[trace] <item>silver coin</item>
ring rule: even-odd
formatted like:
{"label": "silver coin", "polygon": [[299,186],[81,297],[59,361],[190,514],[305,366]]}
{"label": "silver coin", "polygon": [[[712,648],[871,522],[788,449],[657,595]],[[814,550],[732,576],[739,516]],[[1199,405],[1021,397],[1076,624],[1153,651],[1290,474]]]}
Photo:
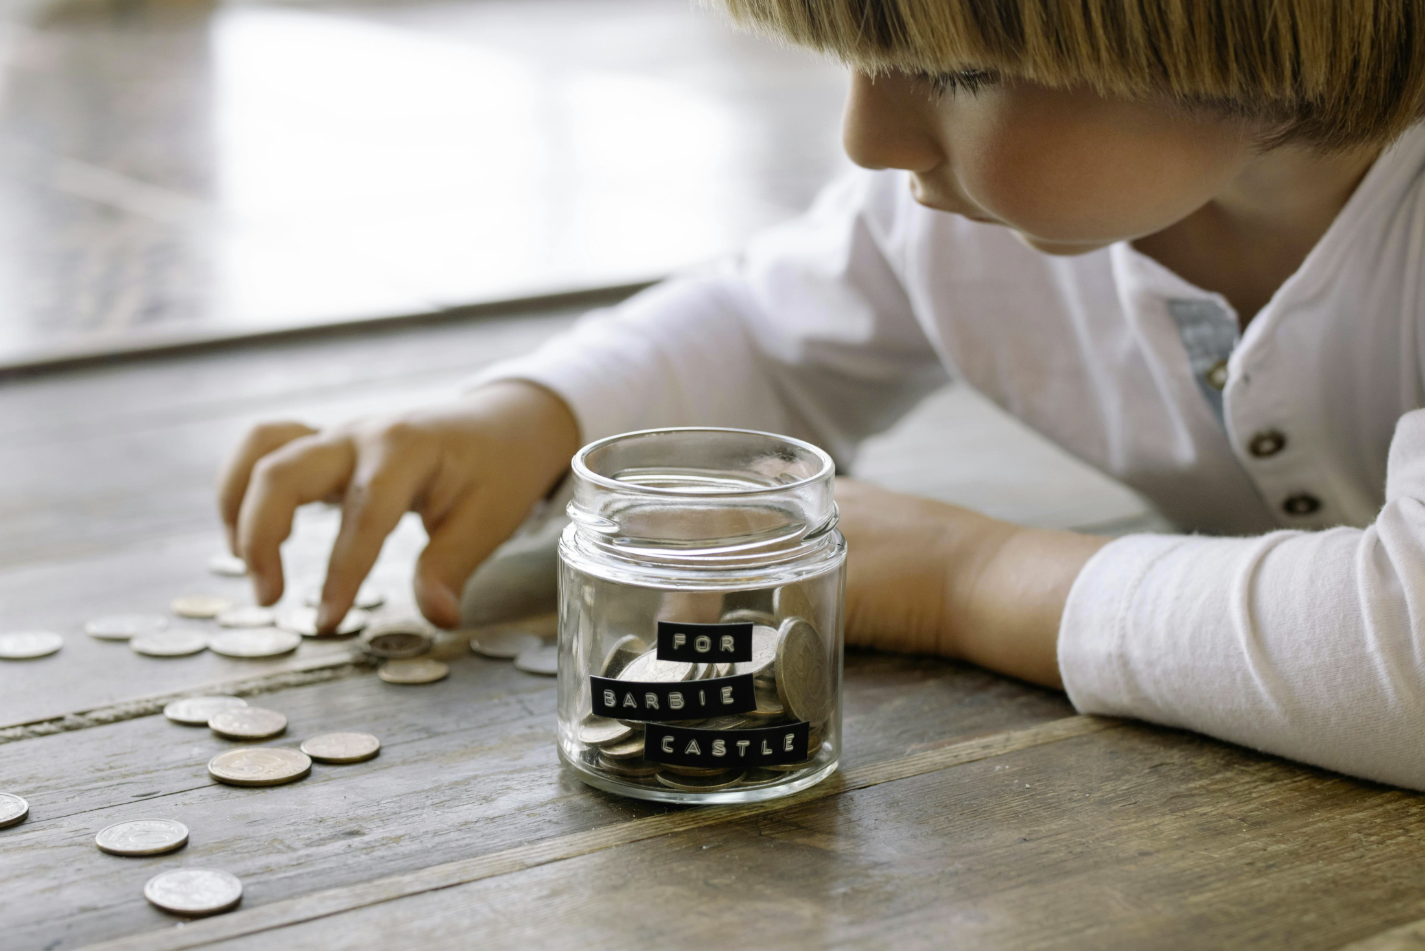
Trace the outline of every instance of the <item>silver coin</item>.
{"label": "silver coin", "polygon": [[16,825],[25,820],[29,813],[29,803],[24,799],[16,795],[4,793],[0,793],[0,829]]}
{"label": "silver coin", "polygon": [[357,732],[330,732],[309,738],[301,744],[300,749],[315,761],[332,764],[351,764],[366,761],[376,756],[381,748],[380,740],[373,735]]}
{"label": "silver coin", "polygon": [[517,656],[514,661],[514,667],[528,673],[546,676],[556,676],[558,672],[558,663],[559,653],[557,645],[550,644],[528,649]]}
{"label": "silver coin", "polygon": [[130,648],[136,653],[147,656],[162,657],[175,657],[192,655],[206,650],[208,646],[208,636],[201,631],[180,629],[156,632],[134,637],[129,642]]}
{"label": "silver coin", "polygon": [[208,725],[215,734],[228,739],[252,741],[269,739],[285,732],[288,722],[287,717],[279,712],[260,707],[244,706],[217,711],[208,721]]}
{"label": "silver coin", "polygon": [[612,774],[630,778],[646,778],[653,777],[658,771],[660,765],[647,760],[641,757],[624,759],[614,759],[601,754],[598,759],[597,763],[600,768]]}
{"label": "silver coin", "polygon": [[384,681],[395,684],[414,685],[431,683],[444,679],[449,673],[449,665],[437,660],[423,657],[419,658],[388,660],[378,670],[378,676]]}
{"label": "silver coin", "polygon": [[590,714],[580,724],[577,730],[578,740],[588,746],[599,746],[618,743],[630,737],[635,731],[634,727],[620,721]]}
{"label": "silver coin", "polygon": [[227,577],[243,577],[247,575],[247,565],[241,558],[226,552],[217,552],[209,558],[207,564],[209,570],[214,574]]}
{"label": "silver coin", "polygon": [[643,730],[638,730],[626,739],[613,743],[607,743],[600,747],[600,756],[614,760],[621,760],[642,757],[645,751],[645,734]]}
{"label": "silver coin", "polygon": [[817,630],[807,621],[801,618],[788,618],[779,631],[775,677],[778,694],[793,716],[814,724],[823,722],[830,711],[831,695],[825,646]]}
{"label": "silver coin", "polygon": [[206,594],[194,594],[177,597],[170,604],[170,609],[175,615],[190,619],[212,619],[234,607],[234,602],[229,598]]}
{"label": "silver coin", "polygon": [[295,650],[301,643],[301,636],[273,628],[256,629],[238,629],[223,631],[212,637],[208,648],[215,653],[228,657],[249,659],[279,656]]}
{"label": "silver coin", "polygon": [[64,640],[59,634],[47,631],[20,631],[0,634],[0,659],[9,660],[26,660],[35,659],[53,654],[61,649]]}
{"label": "silver coin", "polygon": [[138,635],[160,631],[168,628],[168,618],[158,615],[130,614],[120,614],[93,619],[85,623],[85,632],[95,638],[105,640],[127,640]]}
{"label": "silver coin", "polygon": [[187,844],[189,837],[189,830],[183,823],[166,819],[140,819],[117,823],[104,828],[96,835],[95,844],[101,850],[111,854],[125,856],[144,856],[161,854],[173,851]]}
{"label": "silver coin", "polygon": [[729,788],[737,784],[743,777],[743,771],[727,769],[712,771],[705,775],[689,775],[684,772],[675,772],[665,768],[656,772],[656,778],[660,784],[676,790],[697,792]]}
{"label": "silver coin", "polygon": [[167,912],[187,917],[200,917],[225,912],[237,906],[242,896],[242,884],[235,876],[223,871],[200,868],[183,868],[163,872],[150,879],[144,887],[144,896],[150,903]]}
{"label": "silver coin", "polygon": [[731,623],[748,622],[758,625],[766,626],[775,629],[779,622],[777,616],[771,613],[751,608],[737,608],[723,614],[720,620],[723,623]]}
{"label": "silver coin", "polygon": [[363,650],[372,656],[389,659],[398,659],[415,657],[429,652],[435,642],[435,634],[424,621],[414,618],[399,618],[374,622],[361,633],[360,643]]}
{"label": "silver coin", "polygon": [[307,637],[336,637],[353,635],[362,631],[370,621],[370,615],[365,611],[354,607],[345,615],[331,634],[322,635],[318,633],[317,622],[318,608],[304,606],[285,610],[278,615],[276,624],[280,629]]}
{"label": "silver coin", "polygon": [[627,681],[646,682],[680,682],[693,679],[701,672],[705,665],[672,661],[660,661],[657,657],[656,649],[651,649],[642,654],[629,663],[620,673],[618,679]]}
{"label": "silver coin", "polygon": [[608,678],[616,678],[632,661],[649,650],[649,645],[642,638],[630,634],[619,638],[608,651],[600,667],[601,675]]}
{"label": "silver coin", "polygon": [[[359,589],[353,601],[353,607],[370,611],[381,607],[386,601],[386,595],[380,589],[368,584],[363,584]],[[314,585],[307,588],[302,602],[307,606],[312,607],[320,606],[323,589],[321,585]]]}
{"label": "silver coin", "polygon": [[230,628],[259,628],[273,626],[276,620],[276,613],[273,608],[254,605],[238,607],[225,611],[217,616],[216,620],[221,627]]}
{"label": "silver coin", "polygon": [[310,773],[312,759],[307,754],[293,749],[274,747],[255,747],[229,750],[212,758],[207,766],[210,777],[225,784],[241,786],[274,786],[298,780]]}
{"label": "silver coin", "polygon": [[736,675],[751,673],[755,676],[768,676],[776,662],[779,636],[777,629],[763,625],[755,625],[752,632],[752,657],[750,661],[734,663],[732,673]]}
{"label": "silver coin", "polygon": [[179,699],[168,703],[163,710],[165,717],[175,723],[194,726],[207,726],[210,719],[218,713],[224,710],[244,707],[248,705],[246,701],[233,696],[205,696]]}
{"label": "silver coin", "polygon": [[785,706],[778,693],[775,683],[770,683],[762,678],[756,678],[754,682],[754,696],[756,703],[756,708],[749,712],[749,716],[768,718],[784,716],[786,712]]}
{"label": "silver coin", "polygon": [[470,640],[470,651],[483,656],[498,659],[513,659],[526,650],[542,646],[543,639],[534,634],[518,631],[504,630],[478,634]]}

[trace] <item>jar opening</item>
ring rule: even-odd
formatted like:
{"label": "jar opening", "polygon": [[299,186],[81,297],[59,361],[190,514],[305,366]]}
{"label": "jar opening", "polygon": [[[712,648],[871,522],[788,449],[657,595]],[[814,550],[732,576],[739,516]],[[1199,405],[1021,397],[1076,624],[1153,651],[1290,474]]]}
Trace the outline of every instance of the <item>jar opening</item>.
{"label": "jar opening", "polygon": [[[648,430],[614,436],[591,443],[575,455],[572,466],[576,476],[593,484],[620,491],[670,496],[743,496],[767,492],[780,493],[832,477],[835,464],[827,453],[810,443],[790,437],[749,430],[691,427],[657,430]],[[676,452],[669,447],[676,442]]]}

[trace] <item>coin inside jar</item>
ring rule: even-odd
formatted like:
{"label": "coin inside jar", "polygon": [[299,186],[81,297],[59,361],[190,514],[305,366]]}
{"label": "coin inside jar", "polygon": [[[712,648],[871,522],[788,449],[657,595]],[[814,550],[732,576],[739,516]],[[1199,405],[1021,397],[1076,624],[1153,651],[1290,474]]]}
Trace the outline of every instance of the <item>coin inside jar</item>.
{"label": "coin inside jar", "polygon": [[649,650],[649,645],[640,637],[630,634],[619,638],[608,651],[600,667],[601,675],[607,678],[617,678],[632,661]]}
{"label": "coin inside jar", "polygon": [[686,771],[672,772],[666,769],[656,772],[656,778],[659,783],[671,789],[694,792],[729,788],[738,784],[743,777],[743,771],[726,769],[713,771],[700,775],[690,775]]}
{"label": "coin inside jar", "polygon": [[779,636],[776,628],[758,624],[754,626],[752,633],[752,657],[750,661],[733,663],[732,675],[752,674],[756,676],[765,676],[771,673],[777,659],[778,641]]}
{"label": "coin inside jar", "polygon": [[378,738],[369,734],[357,732],[330,732],[306,739],[299,748],[315,761],[331,764],[354,764],[374,758],[378,754],[381,745]]}
{"label": "coin inside jar", "polygon": [[187,656],[205,651],[208,646],[208,637],[203,632],[183,629],[154,632],[136,636],[128,642],[131,649],[137,654],[155,657],[174,657]]}
{"label": "coin inside jar", "polygon": [[578,730],[578,741],[590,746],[617,743],[627,739],[636,728],[624,722],[590,714],[582,721]]}
{"label": "coin inside jar", "polygon": [[388,660],[378,670],[378,675],[383,681],[394,684],[411,685],[429,684],[444,679],[449,673],[449,665],[437,660],[421,657],[420,658]]}
{"label": "coin inside jar", "polygon": [[301,636],[273,628],[254,629],[239,629],[222,631],[210,639],[209,648],[212,652],[225,656],[242,659],[252,659],[279,656],[295,650],[301,643]]}
{"label": "coin inside jar", "polygon": [[601,756],[616,760],[622,760],[637,757],[642,757],[645,751],[645,732],[640,730],[633,733],[627,738],[616,742],[606,743],[600,746],[599,751]]}
{"label": "coin inside jar", "polygon": [[657,650],[653,649],[645,652],[629,663],[619,674],[618,680],[642,682],[680,682],[692,679],[699,673],[704,665],[674,661],[662,661],[657,658]]}
{"label": "coin inside jar", "polygon": [[803,618],[789,618],[784,622],[778,634],[775,676],[777,691],[782,701],[794,716],[814,724],[822,723],[830,712],[831,696],[825,645],[815,628]]}
{"label": "coin inside jar", "polygon": [[170,702],[163,709],[164,716],[170,721],[184,725],[199,726],[207,726],[210,719],[220,711],[248,706],[246,701],[236,697],[220,695],[214,696],[184,698]]}
{"label": "coin inside jar", "polygon": [[189,837],[189,830],[183,823],[166,819],[141,819],[122,822],[105,827],[96,835],[95,844],[102,851],[119,856],[144,856],[161,854],[173,851],[187,844]]}
{"label": "coin inside jar", "polygon": [[254,741],[272,738],[285,732],[288,722],[287,717],[279,712],[259,707],[245,706],[222,710],[214,714],[208,722],[210,729],[219,736],[229,739]]}
{"label": "coin inside jar", "polygon": [[605,755],[600,755],[597,762],[599,767],[612,774],[631,778],[646,778],[654,776],[658,771],[660,765],[642,758],[613,759]]}
{"label": "coin inside jar", "polygon": [[212,758],[208,765],[208,774],[215,780],[229,785],[246,786],[273,786],[298,780],[309,774],[312,760],[308,755],[297,750],[275,747],[259,747],[228,750]]}
{"label": "coin inside jar", "polygon": [[144,896],[152,904],[165,911],[188,917],[200,917],[225,912],[237,906],[242,896],[242,885],[239,879],[229,873],[218,870],[198,868],[182,868],[162,872],[148,881],[144,888]]}
{"label": "coin inside jar", "polygon": [[36,659],[56,653],[62,647],[63,639],[59,634],[47,631],[23,631],[0,634],[0,659],[9,660],[29,660]]}

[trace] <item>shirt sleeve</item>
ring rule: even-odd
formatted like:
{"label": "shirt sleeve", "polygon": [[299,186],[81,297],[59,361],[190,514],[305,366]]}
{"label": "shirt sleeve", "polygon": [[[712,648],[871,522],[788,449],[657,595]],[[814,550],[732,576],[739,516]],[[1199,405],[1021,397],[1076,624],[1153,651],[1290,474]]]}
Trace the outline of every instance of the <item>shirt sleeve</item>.
{"label": "shirt sleeve", "polygon": [[1062,620],[1058,648],[1060,669],[1071,700],[1083,712],[1127,716],[1191,730],[1334,770],[1392,784],[1425,790],[1425,410],[1416,410],[1398,420],[1389,455],[1385,505],[1371,526],[1310,532],[1281,531],[1254,538],[1140,535],[1115,540],[1095,554],[1073,585]]}
{"label": "shirt sleeve", "polygon": [[860,439],[887,426],[948,378],[917,319],[896,268],[894,247],[904,226],[905,182],[893,173],[857,173],[829,186],[806,216],[757,236],[739,259],[658,285],[617,306],[587,315],[574,328],[528,356],[494,366],[471,381],[472,386],[500,379],[526,379],[552,390],[572,408],[586,443],[621,432],[666,426],[705,425],[761,429],[803,438],[823,447],[844,467]]}

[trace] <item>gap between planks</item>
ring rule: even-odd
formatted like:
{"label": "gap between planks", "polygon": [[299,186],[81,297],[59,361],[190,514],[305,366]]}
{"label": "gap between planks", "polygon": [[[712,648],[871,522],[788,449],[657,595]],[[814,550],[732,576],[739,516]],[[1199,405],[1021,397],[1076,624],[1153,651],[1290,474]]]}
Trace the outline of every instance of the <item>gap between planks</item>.
{"label": "gap between planks", "polygon": [[813,788],[780,800],[739,805],[685,809],[548,839],[485,855],[281,901],[212,918],[86,946],[82,951],[178,951],[280,928],[410,896],[482,880],[662,836],[740,820],[856,790],[1123,726],[1123,721],[1080,714],[1027,728],[984,736],[837,773]]}

